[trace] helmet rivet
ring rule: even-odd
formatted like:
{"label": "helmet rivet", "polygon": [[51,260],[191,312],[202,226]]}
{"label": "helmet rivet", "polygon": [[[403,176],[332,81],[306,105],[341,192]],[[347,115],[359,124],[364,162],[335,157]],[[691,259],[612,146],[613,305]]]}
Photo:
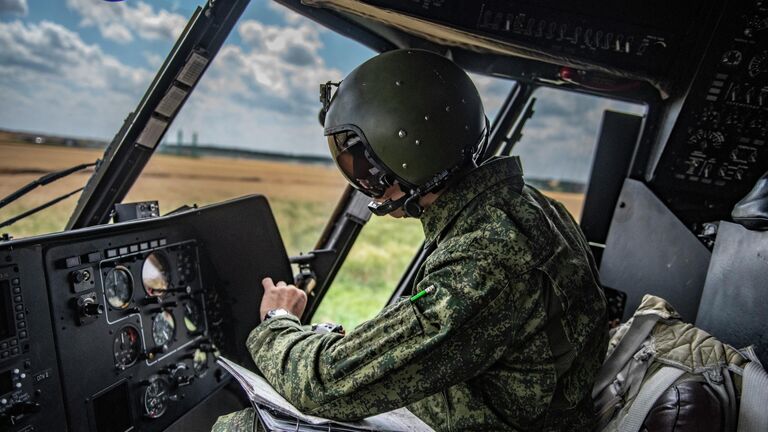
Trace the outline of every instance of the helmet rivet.
{"label": "helmet rivet", "polygon": [[402,82],[400,81],[395,81],[395,85],[397,86],[401,86]]}
{"label": "helmet rivet", "polygon": [[465,125],[464,129],[468,131],[470,129],[469,125]]}
{"label": "helmet rivet", "polygon": [[424,118],[424,120],[429,120],[429,116],[427,115],[425,115]]}
{"label": "helmet rivet", "polygon": [[403,169],[407,169],[407,164],[405,163],[402,164]]}
{"label": "helmet rivet", "polygon": [[399,138],[405,138],[407,136],[407,132],[405,130],[401,129],[398,133]]}
{"label": "helmet rivet", "polygon": [[452,109],[451,108],[450,106],[446,106],[445,109],[446,112],[448,112]]}
{"label": "helmet rivet", "polygon": [[420,145],[420,140],[416,139],[418,140],[415,140],[415,145],[418,145],[416,146]]}
{"label": "helmet rivet", "polygon": [[461,103],[465,104],[466,102],[466,101],[463,97],[461,100]]}

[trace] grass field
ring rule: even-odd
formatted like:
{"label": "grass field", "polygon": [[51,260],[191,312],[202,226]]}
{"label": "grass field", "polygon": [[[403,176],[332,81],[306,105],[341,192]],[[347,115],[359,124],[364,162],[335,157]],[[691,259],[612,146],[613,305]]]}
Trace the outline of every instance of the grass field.
{"label": "grass field", "polygon": [[[198,159],[156,154],[123,202],[158,200],[163,214],[185,204],[204,205],[248,194],[262,194],[268,197],[289,254],[311,251],[346,184],[334,167],[243,159],[205,158]],[[376,313],[389,297],[395,284],[423,239],[423,233],[418,220],[399,220],[373,217],[366,226],[315,316],[314,321],[334,321],[351,328]],[[0,196],[4,196],[48,172],[62,169],[102,157],[103,151],[17,143],[0,133]],[[3,229],[16,238],[62,230],[78,199],[74,196],[44,211]],[[84,185],[93,171],[84,171],[38,189],[0,211],[0,220],[5,220],[26,210]],[[560,200],[578,217],[583,197],[575,194],[556,194],[555,198]]]}

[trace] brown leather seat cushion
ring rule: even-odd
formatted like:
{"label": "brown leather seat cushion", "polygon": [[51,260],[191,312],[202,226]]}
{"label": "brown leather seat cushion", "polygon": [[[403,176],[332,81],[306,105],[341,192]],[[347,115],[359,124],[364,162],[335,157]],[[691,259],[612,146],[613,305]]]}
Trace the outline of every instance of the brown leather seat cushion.
{"label": "brown leather seat cushion", "polygon": [[655,403],[645,420],[641,432],[685,432],[689,431],[706,432],[721,432],[724,426],[723,411],[719,400],[706,382],[684,381],[670,387]]}

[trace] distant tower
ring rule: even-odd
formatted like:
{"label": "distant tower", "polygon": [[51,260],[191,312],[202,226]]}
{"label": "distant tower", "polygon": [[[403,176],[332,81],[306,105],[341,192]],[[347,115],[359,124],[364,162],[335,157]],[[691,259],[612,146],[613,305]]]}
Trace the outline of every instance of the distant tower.
{"label": "distant tower", "polygon": [[181,129],[180,128],[177,132],[177,146],[182,146],[183,144],[183,130]]}
{"label": "distant tower", "polygon": [[192,157],[197,157],[197,155],[198,133],[193,131],[192,136],[191,149],[191,153],[190,151]]}

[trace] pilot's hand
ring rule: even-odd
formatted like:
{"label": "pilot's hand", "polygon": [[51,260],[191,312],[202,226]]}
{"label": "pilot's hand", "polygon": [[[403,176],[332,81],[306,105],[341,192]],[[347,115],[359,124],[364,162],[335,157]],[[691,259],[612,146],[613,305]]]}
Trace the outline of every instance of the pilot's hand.
{"label": "pilot's hand", "polygon": [[307,302],[307,298],[306,293],[293,285],[289,285],[282,281],[280,281],[274,284],[272,279],[268,277],[262,280],[264,291],[260,309],[260,319],[263,320],[267,312],[274,309],[284,309],[297,317],[301,317]]}

